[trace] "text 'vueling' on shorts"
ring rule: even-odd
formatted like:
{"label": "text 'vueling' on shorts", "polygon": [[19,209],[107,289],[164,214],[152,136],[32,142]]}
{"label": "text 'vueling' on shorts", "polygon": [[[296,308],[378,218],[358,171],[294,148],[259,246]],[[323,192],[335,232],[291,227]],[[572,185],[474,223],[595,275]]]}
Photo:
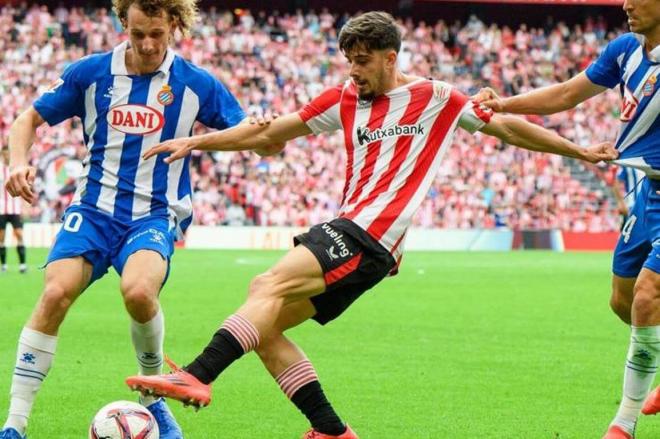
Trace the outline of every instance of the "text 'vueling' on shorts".
{"label": "text 'vueling' on shorts", "polygon": [[390,273],[395,264],[395,260],[389,252],[357,225],[346,219],[341,218],[313,226],[309,231],[294,238],[294,245],[303,245],[315,255],[323,270],[326,285],[326,289],[322,294],[312,297],[311,300],[317,312],[313,319],[322,324],[326,324],[339,316],[356,300],[365,292],[374,286]]}

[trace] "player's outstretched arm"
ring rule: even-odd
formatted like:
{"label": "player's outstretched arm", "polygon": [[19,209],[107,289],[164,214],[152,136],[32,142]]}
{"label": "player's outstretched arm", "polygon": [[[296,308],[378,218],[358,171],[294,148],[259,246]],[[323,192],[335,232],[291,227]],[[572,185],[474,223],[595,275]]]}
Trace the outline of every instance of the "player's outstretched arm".
{"label": "player's outstretched arm", "polygon": [[144,159],[163,153],[171,153],[164,161],[168,163],[186,157],[193,149],[211,151],[233,151],[254,150],[262,155],[268,155],[268,149],[273,145],[282,144],[295,138],[311,134],[312,132],[296,112],[272,120],[268,125],[250,124],[240,124],[234,127],[224,130],[186,138],[173,139],[155,146],[150,149],[143,155]]}
{"label": "player's outstretched arm", "polygon": [[606,88],[590,81],[586,74],[583,72],[564,82],[545,87],[512,97],[502,98],[492,88],[484,88],[472,98],[475,102],[481,103],[497,112],[502,112],[518,114],[539,114],[543,115],[556,113],[573,108],[580,103],[606,90]]}
{"label": "player's outstretched arm", "polygon": [[488,124],[483,127],[480,131],[486,134],[494,136],[512,145],[533,151],[551,153],[579,159],[594,163],[612,160],[618,158],[618,153],[613,144],[609,142],[604,142],[586,147],[582,147],[560,136],[554,132],[514,116],[494,114]]}
{"label": "player's outstretched arm", "polygon": [[33,190],[32,187],[36,174],[36,168],[29,166],[28,156],[28,152],[33,143],[37,128],[46,122],[32,106],[17,117],[10,129],[8,142],[10,155],[9,163],[10,169],[10,174],[5,186],[10,195],[15,197],[19,196],[31,204],[36,200],[36,195]]}

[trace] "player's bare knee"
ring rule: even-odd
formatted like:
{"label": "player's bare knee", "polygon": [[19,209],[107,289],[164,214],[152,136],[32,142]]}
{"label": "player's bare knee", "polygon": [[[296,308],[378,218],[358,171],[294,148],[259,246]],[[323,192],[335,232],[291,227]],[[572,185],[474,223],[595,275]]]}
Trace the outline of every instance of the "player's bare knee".
{"label": "player's bare knee", "polygon": [[654,287],[654,282],[648,279],[644,279],[640,277],[635,284],[634,293],[633,306],[637,312],[642,312],[646,313],[650,310],[655,309],[660,303],[660,291]]}
{"label": "player's bare knee", "polygon": [[263,299],[274,300],[282,295],[281,283],[277,279],[277,275],[271,271],[266,272],[258,275],[253,278],[249,286],[248,293],[248,300],[265,300]]}
{"label": "player's bare knee", "polygon": [[59,315],[68,311],[74,301],[73,294],[66,286],[59,282],[55,281],[46,283],[38,305],[43,310],[43,314],[48,316],[55,315]]}
{"label": "player's bare knee", "polygon": [[157,299],[158,289],[153,286],[148,280],[136,280],[129,283],[122,283],[121,287],[122,293],[126,307],[130,310],[143,308],[151,305]]}

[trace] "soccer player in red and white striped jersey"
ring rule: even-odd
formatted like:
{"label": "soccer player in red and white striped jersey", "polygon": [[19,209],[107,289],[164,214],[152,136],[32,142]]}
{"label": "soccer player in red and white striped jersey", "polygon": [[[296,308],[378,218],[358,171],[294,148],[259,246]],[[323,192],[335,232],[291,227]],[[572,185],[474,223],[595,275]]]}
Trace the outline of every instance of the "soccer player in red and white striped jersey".
{"label": "soccer player in red and white striped jersey", "polygon": [[23,240],[23,224],[21,216],[22,205],[23,201],[20,197],[12,197],[5,188],[5,183],[8,179],[10,174],[8,165],[9,159],[8,149],[5,148],[0,151],[0,271],[6,272],[8,268],[7,265],[5,241],[5,232],[7,224],[11,224],[15,238],[17,242],[17,251],[19,259],[19,269],[21,273],[25,273],[27,269],[26,260],[26,252]]}
{"label": "soccer player in red and white striped jersey", "polygon": [[478,130],[530,150],[555,153],[595,162],[616,158],[612,144],[603,143],[584,149],[554,133],[514,117],[497,115],[476,104],[448,84],[405,74],[397,69],[397,56],[401,42],[400,33],[390,14],[371,12],[351,19],[340,32],[339,45],[351,65],[349,81],[323,93],[300,111],[261,125],[248,125],[186,139],[178,139],[153,147],[144,157],[170,152],[168,163],[186,156],[192,149],[215,150],[254,150],[260,154],[275,153],[266,146],[307,135],[342,130],[347,153],[346,180],[340,212],[335,220],[315,226],[294,240],[297,245],[269,270],[253,279],[246,302],[224,322],[202,354],[184,369],[176,369],[172,374],[148,377],[129,377],[126,382],[130,387],[202,405],[210,403],[210,383],[233,362],[253,349],[287,396],[305,414],[312,426],[305,439],[357,438],[356,434],[342,422],[324,395],[313,366],[298,347],[284,335],[285,331],[311,318],[323,325],[339,316],[362,294],[398,268],[401,257],[406,231],[430,186],[457,127],[473,132]]}

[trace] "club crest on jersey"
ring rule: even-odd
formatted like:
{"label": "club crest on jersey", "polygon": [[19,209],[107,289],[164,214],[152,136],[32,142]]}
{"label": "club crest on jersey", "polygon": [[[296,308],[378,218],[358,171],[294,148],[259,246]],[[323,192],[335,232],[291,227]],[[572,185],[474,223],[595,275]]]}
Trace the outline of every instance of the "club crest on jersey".
{"label": "club crest on jersey", "polygon": [[173,103],[174,98],[174,94],[172,93],[171,88],[169,85],[165,84],[162,88],[158,93],[157,96],[157,100],[161,105],[166,106],[167,106]]}
{"label": "club crest on jersey", "polygon": [[638,99],[637,99],[627,87],[624,87],[624,91],[622,103],[621,108],[620,120],[623,122],[627,122],[631,120],[635,114],[637,108],[639,103]]}
{"label": "club crest on jersey", "polygon": [[642,92],[645,97],[651,96],[653,94],[656,82],[657,82],[657,78],[654,74],[653,76],[649,77],[642,89]]}
{"label": "club crest on jersey", "polygon": [[107,122],[112,128],[125,134],[142,135],[146,135],[157,131],[163,127],[164,123],[164,117],[162,113],[155,109],[146,105],[130,104],[125,104],[110,108],[107,114]]}
{"label": "club crest on jersey", "polygon": [[358,143],[362,146],[362,145],[385,139],[385,138],[395,136],[405,136],[424,135],[424,127],[418,124],[419,125],[395,125],[394,127],[386,128],[379,128],[371,132],[368,127],[358,127],[357,130]]}

